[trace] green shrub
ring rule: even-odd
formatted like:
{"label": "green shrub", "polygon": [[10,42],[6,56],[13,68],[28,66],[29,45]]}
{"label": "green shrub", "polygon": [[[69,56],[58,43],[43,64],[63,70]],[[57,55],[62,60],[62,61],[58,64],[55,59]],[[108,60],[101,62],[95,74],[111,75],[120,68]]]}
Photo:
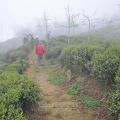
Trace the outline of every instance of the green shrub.
{"label": "green shrub", "polygon": [[[6,116],[7,120],[26,120],[26,119],[23,115],[23,113],[20,108],[18,109],[14,108],[14,106],[9,106],[7,113],[7,118]],[[3,120],[4,120],[4,119],[3,118]]]}
{"label": "green shrub", "polygon": [[24,116],[23,118],[22,109],[26,104],[35,102],[39,97],[39,93],[38,88],[34,83],[34,82],[26,77],[15,72],[4,72],[0,74],[0,105],[2,108],[0,107],[0,119],[5,119],[12,120],[10,119],[19,120],[25,120]]}
{"label": "green shrub", "polygon": [[56,73],[52,74],[49,74],[49,76],[48,80],[55,84],[60,84],[64,83],[67,79],[65,75]]}
{"label": "green shrub", "polygon": [[117,88],[119,88],[120,90],[120,65],[117,72],[116,71],[115,81]]}
{"label": "green shrub", "polygon": [[3,54],[0,54],[0,61],[7,63],[12,63],[19,59],[27,59],[28,54],[33,50],[33,48],[35,45],[37,41],[38,40],[33,39],[33,37],[30,38],[29,36],[30,35],[26,36],[24,40],[24,44],[20,47],[19,48],[13,49]]}
{"label": "green shrub", "polygon": [[111,47],[106,50],[106,53],[110,54],[108,53],[110,53],[115,55],[119,57],[120,59],[120,45],[115,45]]}
{"label": "green shrub", "polygon": [[116,120],[120,118],[120,91],[118,90],[115,91],[115,92],[109,95],[108,104],[108,108],[112,116],[113,116],[117,119]]}
{"label": "green shrub", "polygon": [[38,98],[38,88],[34,83],[33,81],[23,75],[17,74],[19,73],[13,73],[5,72],[1,74],[0,77],[0,81],[1,79],[0,84],[0,88],[2,88],[5,90],[2,92],[6,93],[5,92],[9,90],[7,89],[11,89],[15,88],[16,90],[18,89],[20,91],[21,95],[20,95],[22,99],[28,101],[32,102],[33,100],[33,102],[37,100]]}
{"label": "green shrub", "polygon": [[21,74],[23,74],[23,73],[27,67],[28,65],[26,61],[24,60],[19,60],[14,63],[10,64],[5,67],[5,71],[13,72],[17,72]]}
{"label": "green shrub", "polygon": [[30,39],[27,36],[24,42],[24,45],[16,49],[10,51],[4,54],[1,54],[0,57],[0,120],[26,120],[26,119],[23,114],[23,111],[27,103],[28,106],[39,99],[39,91],[37,85],[30,79],[20,74],[23,74],[27,66],[28,65],[26,61],[28,54],[32,49],[35,42],[33,39],[34,38]]}
{"label": "green shrub", "polygon": [[119,57],[111,52],[107,52],[109,51],[102,53],[99,54],[95,54],[92,59],[90,65],[91,63],[91,75],[92,75],[99,80],[102,81],[107,85],[107,84],[111,84],[114,83],[115,76],[117,69],[118,71],[119,62],[120,64],[119,59]]}
{"label": "green shrub", "polygon": [[103,50],[104,49],[100,46],[90,45],[82,45],[80,46],[70,46],[64,49],[61,54],[60,57],[61,64],[62,66],[66,66],[69,69],[74,73],[89,72],[89,68],[88,64],[90,60],[91,61],[92,56],[96,53]]}
{"label": "green shrub", "polygon": [[76,48],[73,46],[69,47],[68,47],[63,50],[60,56],[61,65],[64,66],[65,66],[72,71],[74,71],[74,66],[78,64],[78,61],[76,60],[77,58],[77,48]]}
{"label": "green shrub", "polygon": [[23,113],[21,109],[19,108],[16,109],[16,107],[15,109],[13,105],[12,107],[12,105],[7,108],[5,105],[6,104],[0,103],[0,120],[26,120],[26,119],[23,115]]}
{"label": "green shrub", "polygon": [[84,103],[86,107],[94,109],[98,107],[98,101],[93,98],[89,96],[84,96],[83,99],[83,103]]}
{"label": "green shrub", "polygon": [[7,63],[0,61],[0,70],[3,70],[7,64]]}
{"label": "green shrub", "polygon": [[49,59],[53,58],[57,58],[60,54],[63,48],[63,46],[56,46],[58,47],[53,47],[47,50],[46,57]]}
{"label": "green shrub", "polygon": [[1,60],[7,63],[12,63],[17,60],[20,59],[27,59],[27,54],[28,56],[29,51],[26,50],[26,47],[22,46],[22,47],[15,49],[12,50],[7,52],[6,54],[5,52],[3,59]]}
{"label": "green shrub", "polygon": [[68,93],[72,95],[76,95],[78,93],[79,87],[77,83],[74,83],[68,86]]}

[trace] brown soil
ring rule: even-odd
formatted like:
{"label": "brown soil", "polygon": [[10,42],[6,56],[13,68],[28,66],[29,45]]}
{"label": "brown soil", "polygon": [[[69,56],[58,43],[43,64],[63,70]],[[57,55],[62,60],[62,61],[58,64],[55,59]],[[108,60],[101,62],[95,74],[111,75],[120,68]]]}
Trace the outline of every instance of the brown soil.
{"label": "brown soil", "polygon": [[99,115],[101,119],[106,120],[113,120],[112,116],[108,113],[107,104],[104,103],[107,103],[108,98],[107,97],[107,92],[111,90],[112,88],[113,90],[112,86],[106,86],[101,83],[88,75],[84,74],[85,75],[81,74],[80,76],[75,77],[66,83],[66,84],[68,84],[63,86],[68,86],[68,85],[77,81],[78,85],[79,83],[80,88],[77,95],[79,96],[83,95],[84,96],[90,96],[97,100],[99,103],[99,107],[97,107],[96,111],[95,109],[95,113],[98,117]]}
{"label": "brown soil", "polygon": [[54,85],[48,81],[47,80],[48,76],[47,74],[41,66],[40,70],[41,68],[40,72],[37,73],[33,72],[32,68],[35,64],[35,58],[34,54],[31,54],[29,57],[29,63],[30,65],[25,74],[28,76],[33,78],[36,79],[36,83],[37,83],[40,89],[40,92],[42,100],[38,101],[36,105],[33,106],[31,110],[30,109],[28,113],[25,113],[29,120],[104,120],[99,118],[98,118],[93,111],[87,109],[82,107],[81,103],[74,100],[74,99],[72,96],[68,95],[64,88],[63,90],[62,87],[55,85]]}

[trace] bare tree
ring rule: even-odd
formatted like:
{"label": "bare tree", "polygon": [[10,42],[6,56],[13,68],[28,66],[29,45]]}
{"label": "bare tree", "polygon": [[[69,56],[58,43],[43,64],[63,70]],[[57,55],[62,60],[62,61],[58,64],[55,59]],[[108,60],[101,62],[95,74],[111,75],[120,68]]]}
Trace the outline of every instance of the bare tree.
{"label": "bare tree", "polygon": [[65,9],[66,13],[67,23],[67,25],[55,24],[61,26],[65,28],[67,28],[67,43],[69,44],[70,43],[70,39],[71,31],[72,27],[74,30],[78,25],[75,20],[76,17],[79,17],[78,13],[77,15],[75,15],[70,13],[70,11],[69,7]]}
{"label": "bare tree", "polygon": [[70,11],[69,6],[67,9],[66,7],[66,12],[67,22],[67,26],[66,26],[68,29],[68,45],[70,41],[71,30],[72,28],[75,29],[78,25],[75,20],[76,17],[79,17],[78,13],[77,15],[75,15],[70,13]]}
{"label": "bare tree", "polygon": [[52,19],[50,19],[48,18],[45,12],[44,11],[43,20],[44,18],[45,31],[46,40],[49,41],[50,37],[50,31],[48,29],[48,21]]}
{"label": "bare tree", "polygon": [[88,24],[88,40],[90,40],[91,34],[91,27],[92,19],[88,16],[84,15],[84,18],[87,20]]}
{"label": "bare tree", "polygon": [[97,18],[94,19],[87,15],[83,15],[84,19],[83,20],[82,18],[83,22],[87,22],[88,28],[88,40],[92,39],[91,38],[91,29],[94,23],[97,23],[101,21],[99,20],[101,19]]}

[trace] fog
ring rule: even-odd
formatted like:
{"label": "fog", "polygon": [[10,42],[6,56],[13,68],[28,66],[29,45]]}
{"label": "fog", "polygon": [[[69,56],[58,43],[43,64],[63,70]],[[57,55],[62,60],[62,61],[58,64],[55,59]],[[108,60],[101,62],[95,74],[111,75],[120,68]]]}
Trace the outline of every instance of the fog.
{"label": "fog", "polygon": [[[96,18],[107,20],[119,17],[120,5],[119,7],[120,1],[116,0],[0,0],[0,42],[3,41],[4,41],[17,36],[20,32],[27,31],[31,31],[34,33],[39,32],[40,27],[42,26],[43,33],[37,35],[44,37],[43,15],[44,11],[45,12],[47,16],[50,20],[49,19],[49,24],[54,25],[54,23],[63,23],[66,21],[66,17],[65,8],[67,8],[69,5],[70,11],[71,13],[76,15],[77,14],[81,15],[83,14]],[[54,27],[53,30],[52,32],[54,32]],[[79,19],[78,22],[79,24]]]}

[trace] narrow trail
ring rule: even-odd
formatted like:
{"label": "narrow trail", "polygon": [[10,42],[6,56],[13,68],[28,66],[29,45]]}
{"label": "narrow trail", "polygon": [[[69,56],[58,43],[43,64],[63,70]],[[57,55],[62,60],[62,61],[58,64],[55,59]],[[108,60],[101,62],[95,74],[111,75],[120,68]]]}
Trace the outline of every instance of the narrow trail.
{"label": "narrow trail", "polygon": [[72,97],[73,96],[68,95],[66,91],[60,87],[51,83],[48,80],[47,82],[48,75],[44,70],[43,68],[39,68],[41,69],[40,72],[36,73],[32,71],[32,69],[35,64],[35,55],[32,53],[29,57],[29,61],[28,59],[29,65],[30,65],[25,74],[30,77],[33,78],[35,78],[37,83],[39,87],[42,100],[38,101],[37,105],[38,106],[34,108],[33,112],[32,112],[27,115],[29,120],[101,120],[95,116],[93,112],[93,111],[88,110],[82,107],[79,102],[75,101]]}

